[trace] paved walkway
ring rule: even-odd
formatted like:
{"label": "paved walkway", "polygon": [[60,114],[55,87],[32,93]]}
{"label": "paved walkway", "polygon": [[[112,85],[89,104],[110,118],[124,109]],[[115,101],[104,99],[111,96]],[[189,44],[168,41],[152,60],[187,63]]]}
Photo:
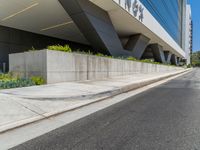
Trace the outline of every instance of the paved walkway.
{"label": "paved walkway", "polygon": [[39,86],[23,88],[4,90],[0,90],[0,133],[9,129],[42,119],[60,113],[95,102],[130,90],[143,86],[176,74],[181,73],[181,71],[169,73],[159,74],[138,74],[131,76],[118,77],[99,81],[73,82],[55,84]]}
{"label": "paved walkway", "polygon": [[195,69],[195,70],[185,75],[147,91],[131,97],[118,104],[97,112],[69,124],[60,127],[52,131],[28,141],[11,149],[12,150],[200,150],[200,91],[200,69]]}

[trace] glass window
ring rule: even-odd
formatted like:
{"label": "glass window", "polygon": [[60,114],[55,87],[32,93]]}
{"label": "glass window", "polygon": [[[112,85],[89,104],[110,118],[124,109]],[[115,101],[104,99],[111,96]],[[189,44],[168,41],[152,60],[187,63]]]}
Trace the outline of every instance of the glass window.
{"label": "glass window", "polygon": [[143,4],[157,20],[163,27],[171,36],[181,47],[182,39],[182,11],[183,1],[181,0],[140,0]]}

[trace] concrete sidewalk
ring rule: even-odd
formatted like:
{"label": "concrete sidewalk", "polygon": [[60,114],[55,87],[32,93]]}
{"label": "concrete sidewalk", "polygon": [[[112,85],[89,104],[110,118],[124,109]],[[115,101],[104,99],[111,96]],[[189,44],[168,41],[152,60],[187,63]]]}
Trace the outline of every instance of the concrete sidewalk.
{"label": "concrete sidewalk", "polygon": [[190,70],[185,70],[168,73],[160,74],[137,74],[130,76],[119,77],[98,81],[74,82],[63,83],[47,85],[15,89],[3,90],[0,91],[0,133],[14,128],[19,127],[32,122],[47,118],[51,116],[71,110],[76,109],[95,102],[103,100],[110,97],[130,91],[155,82]]}

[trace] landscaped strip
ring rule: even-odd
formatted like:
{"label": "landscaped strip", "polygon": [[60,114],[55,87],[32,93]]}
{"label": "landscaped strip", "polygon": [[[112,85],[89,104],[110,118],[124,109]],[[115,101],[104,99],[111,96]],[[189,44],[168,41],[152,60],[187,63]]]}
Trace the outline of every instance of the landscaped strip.
{"label": "landscaped strip", "polygon": [[45,83],[45,81],[42,77],[38,77],[34,76],[30,78],[22,78],[13,76],[11,73],[7,73],[9,74],[0,74],[0,89],[7,89],[14,88],[25,87],[37,85],[41,85]]}
{"label": "landscaped strip", "polygon": [[[165,63],[156,62],[152,59],[145,59],[139,60],[131,56],[127,57],[117,57],[101,54],[103,53],[96,53],[96,54],[91,52],[90,50],[87,50],[87,52],[85,51],[76,50],[72,50],[69,45],[63,45],[65,46],[59,45],[50,45],[52,46],[48,46],[47,49],[50,50],[61,51],[71,53],[77,53],[89,55],[93,55],[101,57],[105,57],[109,58],[120,59],[132,61],[135,61],[144,63],[148,63],[162,65],[172,66],[177,67],[177,66],[171,64]],[[190,67],[191,66],[187,67],[190,68]],[[182,66],[185,67],[187,66]]]}

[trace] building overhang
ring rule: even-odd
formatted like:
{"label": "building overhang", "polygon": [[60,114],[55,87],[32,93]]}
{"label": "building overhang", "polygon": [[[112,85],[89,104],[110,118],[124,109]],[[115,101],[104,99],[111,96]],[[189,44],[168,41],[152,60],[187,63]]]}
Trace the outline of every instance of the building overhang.
{"label": "building overhang", "polygon": [[[88,42],[61,5],[58,0],[12,0],[12,2],[7,0],[0,0],[0,25],[6,26],[27,31],[40,34],[54,37],[67,40],[78,42],[85,44],[89,44]],[[124,9],[125,5],[119,5],[118,2],[120,0],[89,0],[96,5],[108,12],[114,27],[120,37],[125,39],[129,36],[135,34],[142,34],[151,39],[149,43],[157,43],[164,47],[163,49],[171,52],[179,57],[185,57],[185,52],[181,48],[162,27],[156,20],[148,11],[147,9],[144,9],[144,18],[142,22],[140,20],[127,10]],[[125,0],[121,0],[122,4]]]}
{"label": "building overhang", "polygon": [[[128,8],[125,8],[125,0],[105,0],[107,1],[99,0],[89,0],[108,12],[115,28],[120,37],[124,38],[134,34],[142,34],[151,39],[149,44],[157,43],[162,46],[165,51],[169,51],[174,54],[178,56],[178,57],[185,58],[185,53],[184,51],[174,40],[166,31],[143,5],[138,1],[139,5],[141,5],[143,9],[144,7],[143,13],[143,17],[142,22],[139,16],[139,11],[137,15],[134,15],[133,8],[133,3],[129,11]],[[121,1],[121,4],[119,4],[119,1]]]}
{"label": "building overhang", "polygon": [[9,27],[26,31],[58,38],[82,43],[87,44],[89,44],[85,38],[81,33],[77,27],[61,5],[58,0],[11,0],[13,1],[5,0],[0,0],[0,25]]}

